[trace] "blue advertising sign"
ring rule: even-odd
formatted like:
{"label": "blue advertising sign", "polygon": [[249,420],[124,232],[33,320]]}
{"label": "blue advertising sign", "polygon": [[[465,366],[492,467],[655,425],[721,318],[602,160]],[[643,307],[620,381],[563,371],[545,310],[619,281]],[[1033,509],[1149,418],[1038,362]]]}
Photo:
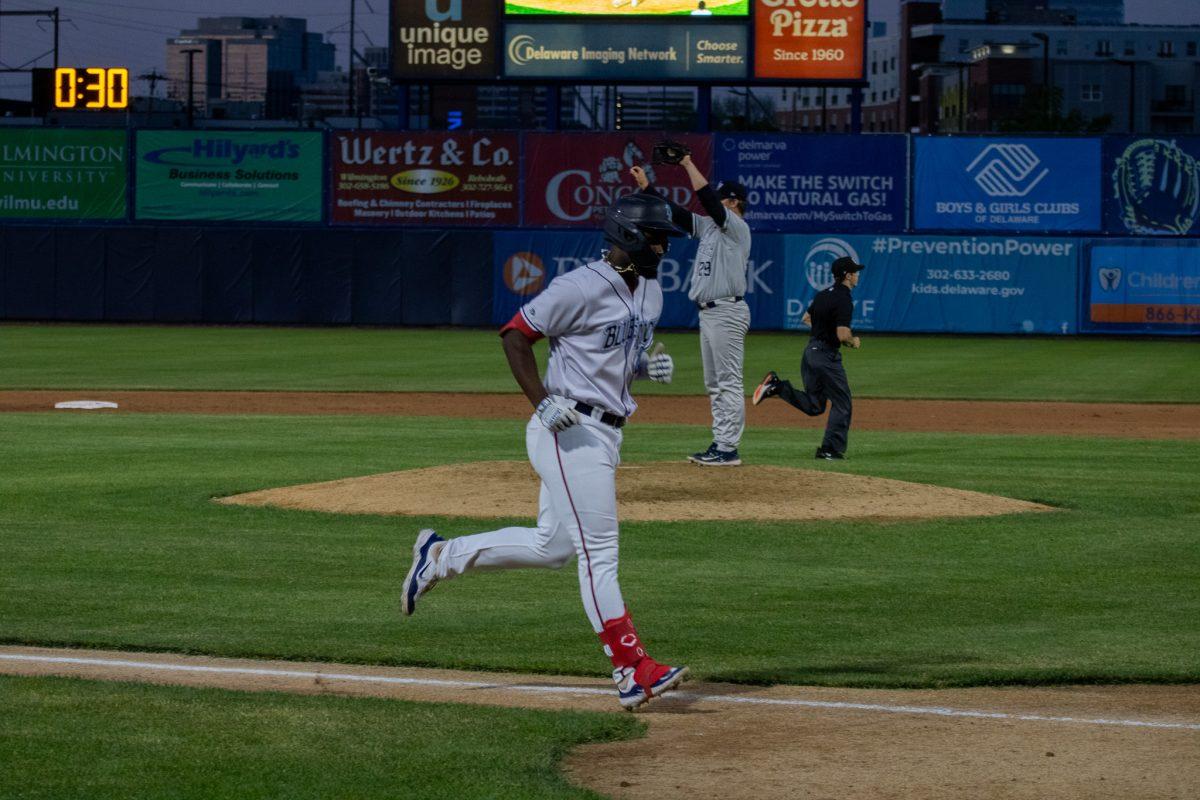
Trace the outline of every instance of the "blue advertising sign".
{"label": "blue advertising sign", "polygon": [[1200,334],[1200,242],[1161,242],[1097,240],[1091,243],[1087,264],[1087,274],[1083,281],[1083,330],[1090,332]]}
{"label": "blue advertising sign", "polygon": [[886,236],[786,236],[786,328],[805,329],[801,319],[816,293],[832,284],[830,266],[837,257],[848,256],[866,265],[854,294],[853,328],[862,330],[952,333],[1075,333],[1077,326],[1076,300],[1079,258],[1079,240],[1056,238],[931,237],[890,235]]}
{"label": "blue advertising sign", "polygon": [[1101,222],[1100,139],[937,137],[915,139],[914,228],[925,230],[1083,231],[1099,231]]}
{"label": "blue advertising sign", "polygon": [[1103,177],[1105,184],[1105,230],[1110,233],[1156,236],[1200,235],[1200,137],[1174,137],[1168,138],[1109,137],[1105,140]]}
{"label": "blue advertising sign", "polygon": [[[497,231],[494,235],[494,284],[493,321],[498,325],[507,322],[520,307],[538,293],[555,277],[599,258],[606,246],[601,233],[593,232]],[[755,236],[749,264],[746,299],[751,311],[752,329],[779,329],[783,328],[784,236]],[[659,328],[697,328],[699,312],[687,296],[696,250],[694,240],[676,240],[660,267],[659,277],[664,293],[664,309]]]}
{"label": "blue advertising sign", "polygon": [[534,24],[510,22],[505,25],[505,77],[513,78],[610,80],[614,79],[697,80],[745,79],[748,75],[749,49],[747,26],[743,24],[716,24],[664,23],[640,21],[635,25],[608,23],[560,24]]}
{"label": "blue advertising sign", "polygon": [[903,231],[906,225],[907,179],[907,137],[900,135],[857,136],[841,135],[807,136],[762,135],[718,135],[714,152],[716,174],[722,179],[736,179],[748,188],[747,220],[754,231],[812,232],[820,231],[875,232]]}

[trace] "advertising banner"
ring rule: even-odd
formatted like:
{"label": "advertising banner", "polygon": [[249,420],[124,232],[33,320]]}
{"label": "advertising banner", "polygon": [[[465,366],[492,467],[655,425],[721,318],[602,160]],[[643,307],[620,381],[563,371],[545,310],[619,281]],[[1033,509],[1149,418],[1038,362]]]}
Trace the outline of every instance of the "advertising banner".
{"label": "advertising banner", "polygon": [[351,224],[490,225],[519,225],[519,141],[516,134],[475,132],[465,133],[369,133],[340,133],[331,137],[332,201],[331,222]]}
{"label": "advertising banner", "polygon": [[321,133],[287,131],[254,133],[230,132],[140,131],[136,139],[136,218],[158,220],[211,220],[321,222],[322,216],[323,160]]}
{"label": "advertising banner", "polygon": [[864,80],[865,39],[867,8],[867,0],[755,0],[755,46],[754,77],[793,80]]}
{"label": "advertising banner", "polygon": [[833,284],[829,266],[837,257],[848,256],[866,265],[854,294],[853,328],[864,330],[943,333],[1068,334],[1076,332],[1076,305],[1079,258],[1079,240],[1054,238],[928,237],[896,236],[786,236],[786,328],[807,330],[800,320],[817,292]]}
{"label": "advertising banner", "polygon": [[[493,320],[497,325],[507,322],[520,307],[539,292],[555,277],[599,258],[605,246],[602,234],[593,232],[502,231],[493,235],[495,266]],[[748,270],[746,300],[751,309],[752,329],[779,329],[783,327],[784,237],[765,235],[754,238]],[[660,266],[659,278],[664,294],[664,310],[659,324],[660,328],[695,328],[698,324],[698,311],[687,295],[696,252],[695,240],[673,240],[669,253]]]}
{"label": "advertising banner", "polygon": [[743,80],[748,77],[749,39],[746,24],[644,23],[634,25],[605,23],[551,24],[508,23],[505,27],[505,74],[508,78],[610,80],[643,80],[651,76],[657,81]]}
{"label": "advertising banner", "polygon": [[391,0],[390,49],[392,60],[392,77],[396,82],[426,79],[494,79],[497,74],[495,48],[498,26],[496,3],[479,0]]}
{"label": "advertising banner", "polygon": [[126,215],[127,155],[127,135],[125,131],[101,130],[13,129],[0,129],[0,219],[123,219]]}
{"label": "advertising banner", "polygon": [[1083,281],[1083,329],[1091,332],[1200,334],[1200,242],[1162,242],[1097,240],[1091,244],[1086,277]]}
{"label": "advertising banner", "polygon": [[720,179],[734,178],[748,187],[747,219],[753,231],[867,231],[888,232],[905,230],[908,191],[907,172],[907,138],[901,135],[847,136],[719,135],[715,144],[716,174]]}
{"label": "advertising banner", "polygon": [[943,137],[915,139],[914,228],[929,230],[1076,231],[1098,231],[1100,227],[1100,139]]}
{"label": "advertising banner", "polygon": [[1110,233],[1146,236],[1173,236],[1200,235],[1200,136],[1162,138],[1106,137],[1104,149],[1105,230]]}
{"label": "advertising banner", "polygon": [[504,0],[505,14],[571,16],[603,16],[646,17],[671,15],[701,17],[718,15],[744,16],[748,14],[750,0],[708,0],[702,3],[697,0],[656,0],[640,3],[636,0]]}
{"label": "advertising banner", "polygon": [[[524,139],[524,168],[525,224],[538,226],[597,227],[602,220],[604,210],[622,196],[636,191],[636,185],[628,173],[633,164],[643,166],[655,187],[677,204],[688,207],[695,196],[683,167],[650,164],[653,144],[667,135],[661,132],[602,134],[525,134]],[[672,133],[670,137],[687,145],[698,168],[708,175],[712,162],[712,138],[706,135]]]}

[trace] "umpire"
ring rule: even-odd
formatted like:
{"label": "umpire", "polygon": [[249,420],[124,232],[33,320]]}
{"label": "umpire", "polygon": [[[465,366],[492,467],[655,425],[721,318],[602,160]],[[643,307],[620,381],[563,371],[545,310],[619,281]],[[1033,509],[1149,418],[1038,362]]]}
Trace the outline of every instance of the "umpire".
{"label": "umpire", "polygon": [[811,338],[805,350],[800,369],[805,391],[797,391],[789,381],[780,379],[775,371],[769,371],[754,392],[752,401],[755,406],[768,397],[777,396],[811,417],[821,415],[829,403],[830,409],[823,441],[814,456],[819,459],[835,460],[845,458],[852,409],[851,394],[840,352],[841,345],[856,349],[860,347],[859,337],[853,335],[850,327],[853,315],[852,290],[857,286],[862,266],[849,257],[835,259],[831,267],[834,284],[816,295],[803,318],[804,323],[811,325]]}
{"label": "umpire", "polygon": [[[745,340],[750,324],[750,311],[745,299],[752,233],[746,220],[747,189],[735,181],[725,181],[715,190],[694,164],[686,147],[668,140],[655,146],[656,163],[679,164],[684,168],[707,217],[671,203],[674,224],[699,241],[688,297],[699,309],[700,342],[705,384],[711,403],[713,440],[708,449],[688,456],[689,461],[706,466],[737,466],[742,463],[738,450],[745,427],[745,391],[743,375]],[[642,192],[653,191],[646,171],[636,166],[630,171]]]}

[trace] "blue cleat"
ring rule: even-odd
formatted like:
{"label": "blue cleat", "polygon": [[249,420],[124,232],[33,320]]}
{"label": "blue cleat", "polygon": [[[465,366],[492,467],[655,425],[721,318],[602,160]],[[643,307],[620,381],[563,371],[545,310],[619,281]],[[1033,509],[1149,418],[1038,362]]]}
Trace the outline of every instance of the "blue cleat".
{"label": "blue cleat", "polygon": [[411,616],[414,612],[417,599],[434,586],[437,580],[431,569],[435,561],[434,546],[445,541],[432,530],[424,529],[419,532],[413,548],[413,560],[412,565],[402,585],[401,607],[405,616]]}

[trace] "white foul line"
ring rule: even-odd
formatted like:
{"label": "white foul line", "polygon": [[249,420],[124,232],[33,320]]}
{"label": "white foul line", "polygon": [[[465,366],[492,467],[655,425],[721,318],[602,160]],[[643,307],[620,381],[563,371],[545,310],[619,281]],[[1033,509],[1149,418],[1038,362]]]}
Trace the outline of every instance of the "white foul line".
{"label": "white foul line", "polygon": [[[110,659],[48,656],[0,653],[0,660],[35,663],[119,667],[170,672],[241,675],[382,684],[503,690],[535,694],[607,696],[614,695],[613,690],[588,687],[541,685],[511,685],[486,682],[306,671],[298,670],[177,664]],[[676,691],[670,697],[696,701],[738,704],[868,711],[885,713],[1035,722],[1063,723],[1177,730],[1200,730],[1200,723],[1147,721],[1126,719],[1086,718],[931,707],[719,695]]]}

